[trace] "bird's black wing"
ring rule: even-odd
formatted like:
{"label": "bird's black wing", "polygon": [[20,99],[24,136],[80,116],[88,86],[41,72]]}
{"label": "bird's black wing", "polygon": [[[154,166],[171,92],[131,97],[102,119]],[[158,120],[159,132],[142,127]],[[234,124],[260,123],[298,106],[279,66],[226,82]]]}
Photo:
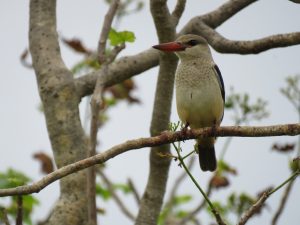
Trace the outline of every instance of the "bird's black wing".
{"label": "bird's black wing", "polygon": [[222,97],[224,102],[225,102],[225,89],[223,79],[220,71],[217,65],[215,63],[213,67],[213,68],[217,77],[217,79],[219,83],[220,88]]}

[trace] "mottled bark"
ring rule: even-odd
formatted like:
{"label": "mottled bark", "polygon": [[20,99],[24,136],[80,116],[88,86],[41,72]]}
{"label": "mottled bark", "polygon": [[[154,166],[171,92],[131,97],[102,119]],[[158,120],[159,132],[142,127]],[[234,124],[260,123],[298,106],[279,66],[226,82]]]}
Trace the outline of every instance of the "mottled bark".
{"label": "mottled bark", "polygon": [[[30,3],[30,29],[29,38],[31,55],[39,89],[39,93],[42,100],[47,126],[49,136],[56,164],[58,168],[83,159],[86,155],[87,147],[79,115],[78,106],[80,99],[76,93],[75,85],[72,74],[66,67],[62,61],[58,41],[58,36],[56,30],[56,1],[40,0],[32,0]],[[87,217],[86,202],[86,183],[85,172],[81,171],[64,178],[60,180],[60,197],[56,204],[47,224],[64,225],[71,224],[69,225],[84,224]]]}
{"label": "mottled bark", "polygon": [[[167,183],[169,170],[171,159],[167,157],[161,157],[160,154],[168,154],[170,151],[170,145],[163,145],[161,146],[151,148],[150,157],[150,172],[148,176],[148,180],[145,191],[141,200],[139,212],[136,221],[135,225],[153,225],[157,224],[162,205]],[[177,57],[173,54],[165,54],[161,53],[159,58],[160,66],[156,87],[155,97],[150,130],[151,136],[155,136],[163,131],[168,129],[170,117],[174,83],[174,76],[177,64]],[[152,0],[150,3],[151,12],[156,28],[158,37],[160,42],[165,42],[174,40],[176,32],[176,25],[182,13],[183,9],[179,10],[180,5],[182,5],[184,9],[184,4],[178,4],[175,15],[178,17],[174,18],[170,13],[166,3],[168,1]]]}
{"label": "mottled bark", "polygon": [[127,56],[123,57],[109,65],[105,74],[103,74],[101,69],[88,74],[77,79],[76,80],[77,93],[79,97],[84,97],[84,96],[92,94],[98,77],[102,73],[101,80],[106,86],[110,86],[121,82],[133,76],[141,74],[141,73],[150,69],[158,65],[159,59],[159,52],[153,49],[149,49],[142,52],[132,56]]}

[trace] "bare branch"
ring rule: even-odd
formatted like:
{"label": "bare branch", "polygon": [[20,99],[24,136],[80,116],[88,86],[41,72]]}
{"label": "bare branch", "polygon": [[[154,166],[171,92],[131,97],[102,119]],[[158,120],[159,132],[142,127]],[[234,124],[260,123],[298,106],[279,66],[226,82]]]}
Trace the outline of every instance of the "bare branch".
{"label": "bare branch", "polygon": [[300,4],[300,0],[288,0],[297,4]]}
{"label": "bare branch", "polygon": [[104,63],[106,59],[105,53],[106,45],[107,40],[109,32],[110,31],[112,22],[116,12],[119,5],[120,0],[113,0],[105,17],[103,24],[102,29],[99,40],[98,47],[98,59],[100,64]]}
{"label": "bare branch", "polygon": [[[121,50],[125,48],[125,45],[121,45],[121,47],[115,47],[110,57],[105,56],[106,44],[107,40],[112,23],[114,17],[120,2],[120,0],[113,0],[105,17],[102,28],[98,45],[98,60],[101,65],[102,63],[102,70],[97,79],[93,94],[91,100],[91,110],[92,118],[91,116],[90,141],[90,148],[88,154],[88,158],[96,154],[96,150],[98,127],[98,121],[100,108],[102,104],[102,94],[104,86],[100,75],[107,73],[107,66],[115,59],[117,55]],[[89,225],[97,225],[97,216],[96,209],[97,211],[96,203],[96,199],[95,168],[91,167],[88,171],[87,181],[88,189],[87,187],[88,199],[88,214]]]}
{"label": "bare branch", "polygon": [[[203,208],[206,204],[206,202],[204,198],[201,203],[185,217],[181,220],[180,224],[182,225],[186,224],[186,223],[194,218]],[[209,185],[206,191],[206,194],[209,198],[210,196],[212,191],[212,187],[213,186]]]}
{"label": "bare branch", "polygon": [[[150,157],[150,169],[147,184],[143,196],[142,196],[138,214],[135,223],[137,225],[145,224],[152,225],[156,225],[160,213],[166,188],[170,164],[171,160],[168,158],[163,158],[158,155],[158,153],[166,154],[170,152],[170,145],[165,145],[151,148]],[[173,95],[174,80],[174,76],[177,64],[177,57],[173,54],[160,54],[160,67],[157,82],[150,129],[151,136],[154,136],[167,129],[169,125],[171,111],[171,107]],[[151,0],[150,5],[151,13],[153,18],[157,33],[160,42],[170,41],[174,39],[176,33],[174,21],[169,11],[166,0]]]}
{"label": "bare branch", "polygon": [[0,189],[0,197],[36,193],[40,191],[51,183],[68,175],[98,164],[103,163],[118,155],[126,152],[130,150],[139,149],[147,147],[159,146],[165,144],[184,140],[195,139],[201,137],[215,136],[224,137],[228,136],[249,137],[258,137],[281,136],[294,136],[300,134],[300,124],[287,124],[285,125],[281,125],[254,127],[247,126],[229,127],[220,127],[216,129],[206,128],[195,130],[187,130],[184,134],[180,131],[174,132],[166,131],[157,136],[146,138],[141,138],[127,141],[121,144],[115,146],[102,153],[96,155],[65,166],[47,175],[39,181],[32,183],[34,184],[21,186],[14,188],[4,189]]}
{"label": "bare branch", "polygon": [[282,213],[284,209],[287,202],[288,197],[291,192],[292,187],[294,183],[294,180],[292,180],[287,186],[285,189],[285,190],[281,198],[280,204],[277,210],[272,219],[272,223],[270,224],[275,225],[276,225],[278,220]]}
{"label": "bare branch", "polygon": [[[225,38],[212,29],[217,27],[237,13],[257,0],[232,0],[225,3],[217,9],[204,15],[196,17],[190,20],[179,33],[179,35],[190,33],[201,35],[207,38],[210,44],[218,51],[224,53],[247,54],[256,54],[274,48],[291,46],[300,44],[300,33],[294,33],[280,34],[266,37],[261,39],[250,41],[233,41]],[[158,59],[159,55],[157,51],[151,50],[146,50],[136,55],[122,58],[111,65],[109,69],[104,82],[106,87],[123,81],[131,77],[139,74],[149,69],[158,65]],[[96,78],[100,71],[96,71],[92,73],[77,79],[76,84],[80,98],[92,93]],[[116,73],[116,77],[112,75]]]}
{"label": "bare branch", "polygon": [[[138,54],[131,56],[122,57],[109,65],[106,73],[100,76],[106,87],[119,83],[131,77],[139,74],[153,67],[158,65],[159,59],[159,52],[153,49],[149,49]],[[84,76],[76,79],[76,84],[78,96],[81,97],[92,94],[94,89],[96,80],[100,73],[102,73],[102,67],[101,69]]]}
{"label": "bare branch", "polygon": [[254,205],[251,206],[244,214],[240,219],[237,225],[244,225],[253,215],[259,211],[268,197],[280,189],[285,185],[288,183],[293,182],[296,178],[296,177],[300,175],[300,170],[298,170],[295,172],[287,179],[281,184],[275,188],[269,191],[264,192]]}
{"label": "bare branch", "polygon": [[175,22],[175,26],[177,25],[184,11],[186,3],[186,0],[177,0],[177,3],[174,10],[171,15],[172,15],[173,18]]}
{"label": "bare branch", "polygon": [[126,47],[125,43],[121,43],[123,44],[114,47],[109,56],[106,57],[107,64],[109,64],[114,61],[118,54]]}
{"label": "bare branch", "polygon": [[133,182],[130,178],[128,178],[128,182],[127,182],[133,193],[135,201],[136,201],[137,205],[140,205],[140,195],[137,190]]}
{"label": "bare branch", "polygon": [[22,225],[23,223],[23,199],[22,195],[18,195],[17,198],[17,210],[16,221],[16,225]]}
{"label": "bare branch", "polygon": [[269,197],[269,193],[265,191],[255,204],[250,207],[244,214],[241,218],[238,223],[238,225],[242,225],[246,224],[246,223],[256,212],[260,210],[264,203],[267,199]]}
{"label": "bare branch", "polygon": [[105,174],[102,169],[98,169],[97,172],[100,176],[104,182],[112,196],[116,203],[119,207],[122,212],[131,220],[133,221],[135,220],[135,216],[128,210],[128,208],[123,202],[114,189],[113,185],[106,175]]}
{"label": "bare branch", "polygon": [[203,20],[206,24],[213,28],[215,28],[219,26],[223,23],[242,10],[258,0],[231,0],[226,2],[218,8],[210,12],[199,17],[194,18],[192,23],[195,23],[197,19]]}
{"label": "bare branch", "polygon": [[285,47],[300,44],[300,32],[273,35],[260,39],[249,41],[235,41],[229,40],[225,38],[216,31],[204,23],[202,22],[198,22],[195,28],[194,33],[201,35],[206,38],[210,45],[217,51],[223,53],[227,53],[250,54],[257,54],[270,49],[281,47]]}
{"label": "bare branch", "polygon": [[5,225],[10,225],[10,223],[8,219],[7,212],[5,208],[0,206],[0,222],[2,219],[2,223],[3,221]]}
{"label": "bare branch", "polygon": [[[167,208],[169,206],[172,206],[172,203],[179,187],[180,185],[187,176],[186,172],[182,171],[182,173],[176,178],[174,183],[170,192],[169,198],[166,204]],[[191,158],[188,163],[187,167],[190,171],[191,170],[194,164],[195,158],[196,157],[191,157]]]}
{"label": "bare branch", "polygon": [[207,204],[208,204],[210,209],[214,216],[218,224],[219,225],[226,225],[219,212],[209,198],[200,185],[187,167],[181,155],[181,148],[180,148],[173,143],[173,147],[174,147],[177,153],[180,164],[183,168],[192,181],[199,191]]}

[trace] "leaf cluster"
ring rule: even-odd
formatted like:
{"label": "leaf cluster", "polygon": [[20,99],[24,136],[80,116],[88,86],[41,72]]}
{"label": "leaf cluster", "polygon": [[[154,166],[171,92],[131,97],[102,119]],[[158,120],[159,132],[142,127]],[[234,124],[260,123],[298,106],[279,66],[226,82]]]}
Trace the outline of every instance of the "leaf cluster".
{"label": "leaf cluster", "polygon": [[[32,180],[23,173],[13,169],[8,169],[8,170],[4,172],[0,172],[0,189],[17,187],[18,186],[25,185]],[[31,218],[34,208],[35,207],[39,204],[39,201],[34,196],[30,195],[24,195],[26,196],[22,196],[23,203],[22,208],[23,206],[23,218],[25,223],[31,225],[33,224]],[[0,213],[0,222],[4,220],[3,215],[4,217],[4,211],[6,212],[9,217],[15,220],[16,219],[18,206],[17,202],[17,198],[18,197],[14,196],[13,197],[9,197],[9,201],[8,205],[0,205],[0,208],[2,208],[2,213]]]}
{"label": "leaf cluster", "polygon": [[235,93],[233,88],[231,88],[231,92],[229,96],[227,96],[225,104],[225,108],[228,110],[232,110],[234,113],[233,119],[235,123],[235,124],[248,123],[249,121],[258,120],[258,121],[269,116],[269,112],[266,109],[267,103],[264,99],[259,98],[253,103],[250,102],[250,98],[249,94],[245,93]]}

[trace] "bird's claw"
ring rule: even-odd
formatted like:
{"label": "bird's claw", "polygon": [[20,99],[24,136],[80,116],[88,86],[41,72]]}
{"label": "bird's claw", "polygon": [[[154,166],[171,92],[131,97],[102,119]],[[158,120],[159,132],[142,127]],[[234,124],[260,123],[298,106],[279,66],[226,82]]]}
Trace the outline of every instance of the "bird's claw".
{"label": "bird's claw", "polygon": [[181,137],[183,138],[183,142],[185,142],[186,139],[185,138],[187,131],[188,131],[189,123],[187,122],[184,127],[182,127],[180,131],[181,133]]}

